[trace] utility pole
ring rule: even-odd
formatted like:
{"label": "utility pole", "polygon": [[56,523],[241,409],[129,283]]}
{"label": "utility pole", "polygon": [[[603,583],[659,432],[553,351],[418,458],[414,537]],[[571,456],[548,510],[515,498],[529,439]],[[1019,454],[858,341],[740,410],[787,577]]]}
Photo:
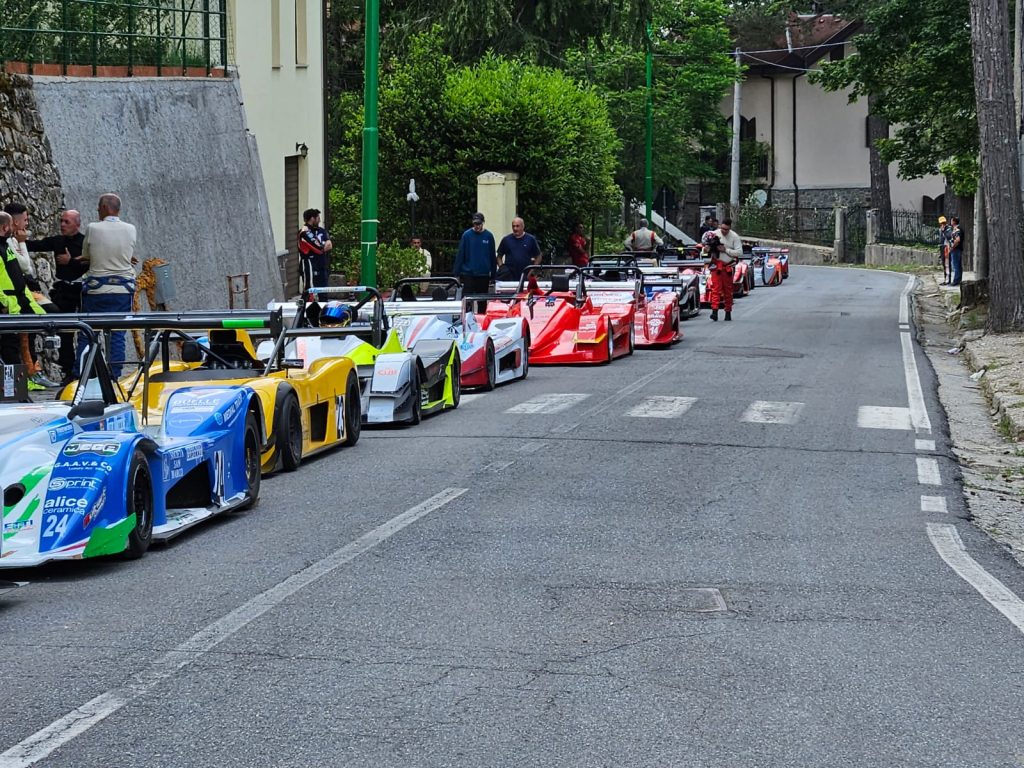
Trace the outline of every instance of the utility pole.
{"label": "utility pole", "polygon": [[735,60],[737,72],[737,77],[734,86],[733,124],[730,190],[730,206],[733,210],[730,215],[734,215],[740,204],[740,147],[741,125],[741,100],[742,80],[740,76],[740,63],[741,53],[739,47],[735,51]]}
{"label": "utility pole", "polygon": [[653,199],[653,53],[652,24],[648,22],[646,38],[646,130],[645,153],[645,185],[644,189],[645,209],[645,217],[651,222]]}
{"label": "utility pole", "polygon": [[361,233],[361,281],[363,285],[376,286],[377,278],[376,262],[378,230],[378,101],[379,39],[379,0],[365,0],[364,90],[364,124],[362,140],[362,210]]}

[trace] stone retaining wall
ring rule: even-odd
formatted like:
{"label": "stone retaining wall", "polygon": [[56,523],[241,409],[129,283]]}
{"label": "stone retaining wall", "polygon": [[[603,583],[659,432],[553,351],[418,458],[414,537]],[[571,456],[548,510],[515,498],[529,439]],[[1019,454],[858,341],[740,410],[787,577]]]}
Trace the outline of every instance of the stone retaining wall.
{"label": "stone retaining wall", "polygon": [[764,246],[788,248],[790,253],[790,260],[793,264],[808,265],[822,265],[835,264],[836,260],[833,247],[778,241],[761,238],[749,238]]}
{"label": "stone retaining wall", "polygon": [[865,246],[865,264],[875,266],[886,266],[906,264],[914,264],[930,266],[936,266],[940,265],[938,247],[930,248],[920,248],[876,243]]}

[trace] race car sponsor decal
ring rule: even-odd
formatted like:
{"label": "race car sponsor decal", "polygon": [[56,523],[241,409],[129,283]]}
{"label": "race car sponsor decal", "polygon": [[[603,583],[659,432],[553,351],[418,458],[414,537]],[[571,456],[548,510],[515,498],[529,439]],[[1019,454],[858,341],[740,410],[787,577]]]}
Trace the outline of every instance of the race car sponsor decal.
{"label": "race car sponsor decal", "polygon": [[54,469],[70,470],[75,471],[98,470],[108,473],[113,472],[113,466],[108,462],[100,460],[78,459],[66,461],[58,461],[54,463]]}
{"label": "race car sponsor decal", "polygon": [[214,504],[219,505],[223,503],[225,492],[225,473],[224,456],[223,451],[217,450],[214,455],[214,474],[215,478],[214,487]]}
{"label": "race car sponsor decal", "polygon": [[108,431],[129,431],[134,429],[134,419],[131,411],[124,411],[124,412],[107,417],[100,424],[99,428]]}
{"label": "race car sponsor decal", "polygon": [[96,454],[102,456],[113,456],[117,454],[121,445],[115,442],[87,441],[71,442],[65,447],[63,452],[65,456],[78,456],[84,454]]}
{"label": "race car sponsor decal", "polygon": [[48,430],[48,434],[50,443],[56,443],[65,441],[74,435],[74,427],[70,422]]}
{"label": "race car sponsor decal", "polygon": [[345,434],[345,399],[344,395],[339,395],[335,397],[336,405],[336,424],[338,439],[340,440],[344,438]]}
{"label": "race car sponsor decal", "polygon": [[4,523],[3,528],[3,533],[10,533],[33,529],[35,526],[35,522],[30,519],[28,520],[20,520],[8,523]]}
{"label": "race car sponsor decal", "polygon": [[47,491],[77,490],[95,490],[100,486],[100,481],[95,478],[77,478],[57,477],[51,479],[47,487]]}
{"label": "race car sponsor decal", "polygon": [[96,502],[92,506],[89,511],[84,517],[82,523],[83,527],[89,526],[93,520],[97,518],[104,506],[106,501],[107,490],[105,486]]}

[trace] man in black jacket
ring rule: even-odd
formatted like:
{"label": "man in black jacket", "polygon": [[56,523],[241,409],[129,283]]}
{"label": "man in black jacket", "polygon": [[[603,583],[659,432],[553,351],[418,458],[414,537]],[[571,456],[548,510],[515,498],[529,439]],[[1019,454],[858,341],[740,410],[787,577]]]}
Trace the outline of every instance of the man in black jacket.
{"label": "man in black jacket", "polygon": [[[50,291],[51,302],[63,313],[76,313],[81,310],[82,288],[82,278],[89,266],[87,261],[81,259],[84,237],[80,230],[81,218],[79,211],[71,209],[61,213],[59,225],[60,234],[36,240],[28,240],[26,244],[29,252],[53,252],[56,268],[56,279]],[[73,369],[75,349],[74,334],[61,334],[61,344],[58,360],[67,381]]]}

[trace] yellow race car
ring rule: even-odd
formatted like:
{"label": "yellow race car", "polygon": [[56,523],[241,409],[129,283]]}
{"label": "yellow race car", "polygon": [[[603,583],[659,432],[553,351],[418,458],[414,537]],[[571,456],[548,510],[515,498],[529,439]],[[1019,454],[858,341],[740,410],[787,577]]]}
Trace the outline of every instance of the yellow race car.
{"label": "yellow race car", "polygon": [[[145,332],[147,354],[138,371],[120,379],[121,395],[136,406],[144,424],[159,424],[169,393],[194,386],[244,385],[256,392],[260,406],[258,416],[262,438],[261,464],[263,473],[296,470],[303,458],[339,445],[356,445],[362,429],[360,387],[356,364],[344,357],[321,358],[310,362],[284,359],[278,343],[269,359],[259,360],[248,330],[259,329],[278,339],[284,332],[280,311],[224,312],[195,314],[149,313],[124,316],[85,314],[76,316],[96,330],[141,330]],[[195,338],[186,331],[206,331],[206,337]],[[74,383],[63,391],[62,398],[74,392]],[[175,347],[180,349],[179,361],[171,358]]]}

